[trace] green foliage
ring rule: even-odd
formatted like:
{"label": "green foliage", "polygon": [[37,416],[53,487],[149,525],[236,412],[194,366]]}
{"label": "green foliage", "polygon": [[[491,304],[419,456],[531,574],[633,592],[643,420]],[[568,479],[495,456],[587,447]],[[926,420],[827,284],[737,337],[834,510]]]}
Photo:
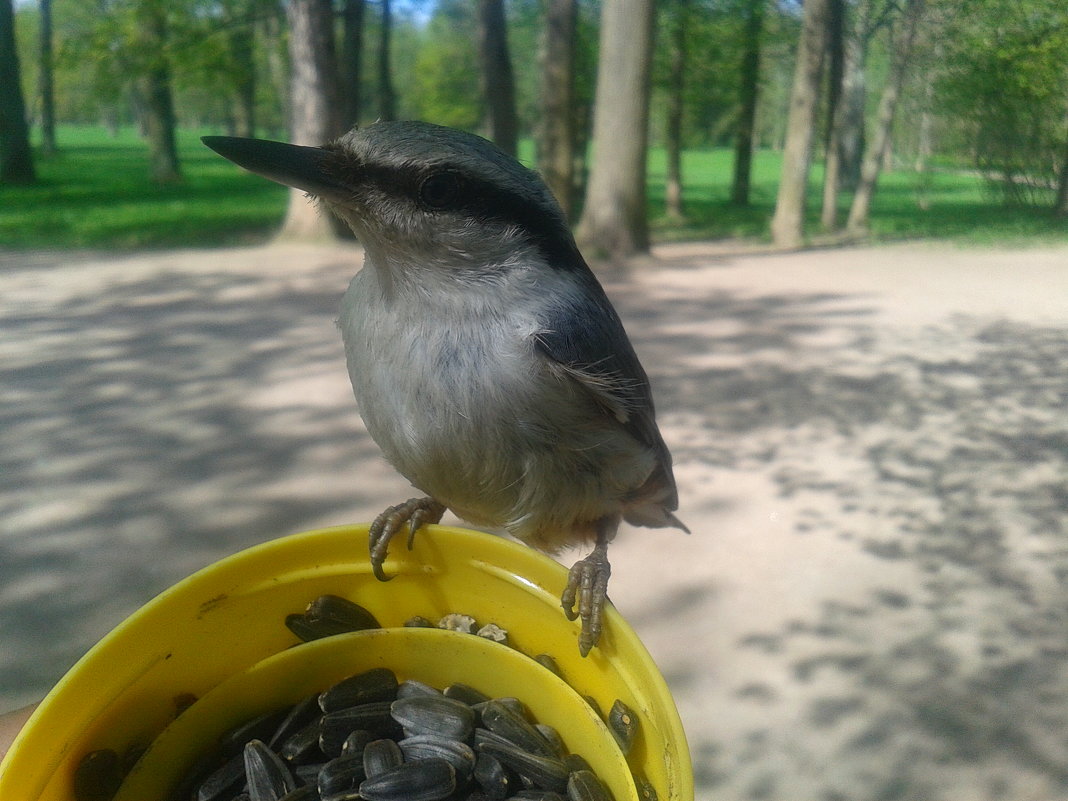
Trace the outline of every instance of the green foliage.
{"label": "green foliage", "polygon": [[417,117],[440,124],[471,130],[479,126],[483,113],[478,75],[480,69],[475,38],[474,4],[464,0],[442,0],[426,28],[421,48],[416,59],[414,97]]}
{"label": "green foliage", "polygon": [[1058,169],[1065,168],[1063,156],[1068,138],[1068,20],[1068,6],[1061,0],[971,0],[950,17],[945,45],[945,68],[939,88],[946,107],[971,133],[975,163],[989,179],[990,185],[1010,202],[1049,206]]}

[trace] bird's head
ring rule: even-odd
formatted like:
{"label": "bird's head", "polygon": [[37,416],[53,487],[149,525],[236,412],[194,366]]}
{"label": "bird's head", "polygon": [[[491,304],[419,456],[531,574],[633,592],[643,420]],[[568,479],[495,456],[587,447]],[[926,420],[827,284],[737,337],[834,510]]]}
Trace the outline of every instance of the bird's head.
{"label": "bird's head", "polygon": [[203,137],[204,144],[243,168],[316,197],[352,228],[367,250],[370,261],[377,264],[417,265],[460,273],[506,267],[509,260],[535,255],[557,266],[573,258],[575,245],[562,211],[539,177],[485,139],[466,132],[422,122],[381,122],[352,130],[334,142],[316,148],[263,140],[226,137]]}

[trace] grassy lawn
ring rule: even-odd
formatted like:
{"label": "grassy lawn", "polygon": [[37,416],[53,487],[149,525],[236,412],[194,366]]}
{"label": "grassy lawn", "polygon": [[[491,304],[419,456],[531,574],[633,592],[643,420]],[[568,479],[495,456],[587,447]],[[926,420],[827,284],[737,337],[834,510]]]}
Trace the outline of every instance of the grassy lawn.
{"label": "grassy lawn", "polygon": [[[184,178],[181,184],[157,187],[148,181],[146,146],[131,129],[112,137],[101,128],[65,126],[58,132],[62,152],[54,158],[37,160],[39,184],[29,187],[0,186],[0,247],[19,249],[201,247],[266,241],[281,222],[286,202],[286,190],[235,168],[200,144],[199,135],[215,131],[179,131],[179,148]],[[976,244],[1068,241],[1068,225],[1040,209],[1006,208],[988,195],[980,178],[947,170],[929,176],[926,211],[919,208],[919,177],[909,171],[883,174],[872,208],[872,237],[877,240],[912,238],[946,238]],[[650,160],[650,215],[657,240],[728,238],[767,239],[768,222],[773,210],[781,155],[763,150],[755,155],[750,206],[742,209],[728,202],[733,156],[727,148],[684,153],[685,222],[667,221],[663,201],[664,153],[654,148]],[[809,231],[817,235],[820,169],[813,169]],[[533,148],[526,142],[524,156]]]}

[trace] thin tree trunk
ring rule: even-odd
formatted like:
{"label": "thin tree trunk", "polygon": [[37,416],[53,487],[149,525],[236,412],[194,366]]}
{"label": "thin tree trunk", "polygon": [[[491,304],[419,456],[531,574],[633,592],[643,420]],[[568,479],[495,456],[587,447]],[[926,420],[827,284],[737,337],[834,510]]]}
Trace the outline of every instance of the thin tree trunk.
{"label": "thin tree trunk", "polygon": [[479,0],[477,19],[479,51],[482,66],[480,78],[487,115],[486,126],[488,137],[503,151],[513,156],[517,155],[518,131],[518,121],[515,98],[515,85],[507,38],[507,28],[503,0]]}
{"label": "thin tree trunk", "polygon": [[600,49],[593,126],[593,157],[582,217],[578,230],[578,239],[595,253],[617,259],[648,251],[649,241],[646,205],[646,166],[654,10],[653,0],[604,0],[601,13]]}
{"label": "thin tree trunk", "polygon": [[390,0],[380,0],[381,7],[380,39],[378,64],[379,92],[379,120],[392,120],[396,118],[396,96],[392,80],[391,58],[392,18]]}
{"label": "thin tree trunk", "polygon": [[542,118],[537,128],[538,133],[537,162],[543,177],[569,219],[573,218],[575,206],[574,187],[575,132],[573,108],[574,102],[574,55],[577,12],[577,0],[545,0],[545,23],[540,50],[542,83],[540,100]]}
{"label": "thin tree trunk", "polygon": [[363,25],[365,0],[345,0],[342,15],[342,40],[339,67],[339,83],[341,95],[341,128],[345,130],[353,128],[358,124],[360,115],[360,85],[361,77]]}
{"label": "thin tree trunk", "polygon": [[1068,142],[1066,142],[1063,155],[1054,209],[1055,216],[1061,218],[1068,219]]}
{"label": "thin tree trunk", "polygon": [[254,31],[250,21],[232,26],[228,34],[230,54],[236,71],[235,79],[234,136],[255,137],[255,107],[256,81],[254,57]]}
{"label": "thin tree trunk", "polygon": [[55,122],[53,37],[52,14],[52,0],[39,0],[39,45],[38,80],[41,105],[41,153],[47,156],[54,155],[57,151]]}
{"label": "thin tree trunk", "polygon": [[137,90],[142,104],[141,115],[142,130],[149,146],[150,176],[153,181],[160,184],[174,183],[181,180],[181,172],[177,152],[175,131],[176,121],[171,84],[171,70],[165,47],[168,36],[166,11],[164,7],[146,3],[140,6],[143,15],[139,21],[139,33],[141,45],[150,56],[144,72],[136,81]]}
{"label": "thin tree trunk", "polygon": [[745,206],[749,204],[756,115],[759,85],[760,62],[765,0],[749,0],[746,4],[740,90],[740,111],[736,135],[731,200],[736,205]]}
{"label": "thin tree trunk", "polygon": [[775,246],[783,248],[796,248],[803,243],[803,218],[811,155],[811,147],[815,132],[820,80],[826,43],[829,0],[808,0],[804,7],[804,14],[796,61],[783,158],[783,163],[774,216],[771,223],[771,232]]}
{"label": "thin tree trunk", "polygon": [[0,183],[33,183],[36,179],[30,146],[25,104],[21,89],[20,68],[15,38],[12,0],[0,0]]}
{"label": "thin tree trunk", "polygon": [[[291,67],[290,90],[290,140],[296,144],[318,146],[337,136],[339,132],[333,20],[330,0],[288,0],[286,11],[290,29],[289,44]],[[285,238],[308,239],[333,239],[334,229],[327,214],[320,214],[317,204],[308,200],[303,190],[291,189],[287,213],[280,235]]]}
{"label": "thin tree trunk", "polygon": [[682,128],[684,101],[685,76],[687,57],[686,38],[689,7],[689,0],[676,0],[670,36],[670,70],[668,90],[665,141],[667,162],[665,190],[665,204],[667,217],[674,220],[683,220],[682,193],[683,195],[681,162],[682,146]]}
{"label": "thin tree trunk", "polygon": [[832,231],[837,227],[837,207],[840,182],[838,147],[842,121],[841,102],[845,55],[845,37],[844,33],[845,11],[845,0],[831,0],[828,49],[830,57],[828,111],[828,125],[825,144],[825,164],[821,219],[823,230]]}
{"label": "thin tree trunk", "polygon": [[854,195],[846,227],[850,233],[856,235],[864,233],[868,226],[870,206],[880,171],[891,145],[892,125],[919,21],[924,12],[925,0],[908,0],[903,13],[901,36],[893,38],[893,58],[889,75],[881,97],[877,117],[877,124],[870,150],[866,153],[861,171],[861,180]]}

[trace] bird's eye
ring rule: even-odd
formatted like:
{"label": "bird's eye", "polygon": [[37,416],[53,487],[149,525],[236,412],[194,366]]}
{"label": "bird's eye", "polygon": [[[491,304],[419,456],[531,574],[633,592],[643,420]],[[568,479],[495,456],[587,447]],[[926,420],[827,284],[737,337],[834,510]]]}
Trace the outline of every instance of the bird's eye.
{"label": "bird's eye", "polygon": [[442,209],[451,205],[458,194],[460,189],[460,178],[453,172],[438,172],[430,174],[422,183],[419,190],[420,198],[425,205],[433,209]]}

